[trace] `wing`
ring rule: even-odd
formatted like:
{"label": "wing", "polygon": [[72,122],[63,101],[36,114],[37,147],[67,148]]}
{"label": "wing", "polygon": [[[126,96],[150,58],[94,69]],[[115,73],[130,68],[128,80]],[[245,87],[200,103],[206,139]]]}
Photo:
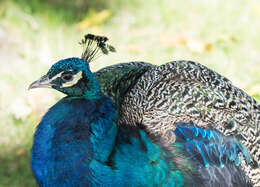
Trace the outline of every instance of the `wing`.
{"label": "wing", "polygon": [[192,121],[200,128],[217,130],[227,136],[235,136],[249,151],[252,157],[250,165],[243,165],[244,169],[255,184],[260,184],[260,171],[259,167],[260,159],[260,105],[243,91],[235,86],[226,78],[222,76],[202,65],[191,61],[174,61],[164,65],[152,67],[141,76],[131,90],[127,92],[121,105],[120,123],[133,125],[142,123],[151,134],[160,135],[167,139],[170,142],[174,142],[175,138],[174,132],[175,126],[169,125],[179,121]]}
{"label": "wing", "polygon": [[242,164],[242,167],[254,184],[260,184],[260,171],[259,167],[260,159],[260,105],[243,91],[235,86],[226,78],[200,64],[189,61],[175,61],[160,66],[156,66],[141,62],[128,63],[111,66],[97,72],[96,74],[103,90],[107,95],[111,97],[118,107],[120,107],[120,114],[119,125],[127,124],[134,127],[137,124],[142,124],[150,134],[158,135],[164,138],[164,140],[170,143],[175,141],[176,137],[174,131],[176,127],[171,124],[182,121],[187,122],[192,121],[198,128],[217,130],[224,135],[236,137],[249,151],[252,157],[250,164]]}
{"label": "wing", "polygon": [[239,167],[243,158],[248,164],[250,161],[250,157],[249,153],[245,147],[236,140],[236,138],[223,136],[222,134],[215,130],[206,130],[196,127],[193,123],[188,123],[180,122],[175,124],[177,127],[175,131],[176,139],[174,145],[182,149],[183,152],[186,152],[187,157],[191,158],[196,169],[204,182],[204,186],[252,186],[249,181],[249,178],[245,174],[241,168]]}

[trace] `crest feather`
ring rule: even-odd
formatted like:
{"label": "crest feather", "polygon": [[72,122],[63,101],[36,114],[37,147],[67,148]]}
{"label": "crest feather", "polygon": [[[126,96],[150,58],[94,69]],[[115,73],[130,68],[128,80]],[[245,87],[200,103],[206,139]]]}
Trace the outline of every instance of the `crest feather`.
{"label": "crest feather", "polygon": [[106,43],[108,40],[109,39],[105,36],[101,36],[90,34],[86,34],[80,43],[83,47],[83,52],[80,58],[88,63],[89,63],[99,57],[103,54],[108,55],[110,51],[111,52],[116,52],[116,49],[112,46]]}

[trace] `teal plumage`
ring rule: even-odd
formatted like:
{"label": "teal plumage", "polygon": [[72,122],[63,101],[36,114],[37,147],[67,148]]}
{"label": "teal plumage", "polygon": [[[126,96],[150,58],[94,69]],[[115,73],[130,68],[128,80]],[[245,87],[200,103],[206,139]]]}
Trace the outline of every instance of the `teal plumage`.
{"label": "teal plumage", "polygon": [[[55,89],[68,95],[63,98],[48,111],[39,124],[35,133],[31,161],[33,172],[39,186],[251,186],[251,182],[246,174],[245,170],[241,167],[241,163],[249,164],[252,160],[247,148],[239,141],[239,137],[231,136],[227,137],[217,129],[202,129],[200,123],[194,121],[192,117],[188,120],[181,116],[175,116],[165,110],[163,116],[157,110],[167,106],[167,92],[162,94],[158,84],[162,89],[167,78],[168,86],[173,86],[170,80],[171,75],[161,78],[160,71],[164,69],[147,63],[133,63],[121,64],[105,68],[94,74],[89,70],[88,62],[94,59],[99,50],[108,52],[114,51],[112,46],[106,44],[107,39],[88,34],[82,42],[88,46],[81,58],[71,58],[60,61],[53,65],[46,75],[31,84],[29,88],[46,87]],[[212,122],[210,127],[219,126],[217,122]],[[161,93],[158,104],[155,96]],[[94,43],[98,47],[88,48]],[[180,120],[171,120],[175,117]],[[155,72],[155,76],[150,76]],[[147,104],[149,98],[151,102]],[[153,89],[159,89],[159,92]]]}

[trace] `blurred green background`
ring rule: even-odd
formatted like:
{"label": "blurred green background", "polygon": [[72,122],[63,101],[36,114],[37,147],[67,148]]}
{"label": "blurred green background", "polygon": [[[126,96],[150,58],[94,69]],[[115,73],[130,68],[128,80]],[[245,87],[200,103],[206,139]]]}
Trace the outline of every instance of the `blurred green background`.
{"label": "blurred green background", "polygon": [[260,11],[260,1],[256,0],[245,1],[241,0],[184,0],[159,0],[140,1],[136,0],[76,0],[72,1],[60,0],[0,0],[0,186],[22,186],[27,187],[36,186],[30,170],[30,151],[34,129],[41,117],[51,105],[64,95],[52,90],[42,89],[27,91],[28,85],[45,73],[52,64],[60,59],[74,56],[79,57],[82,51],[81,47],[78,43],[86,33],[104,34],[110,38],[110,43],[117,48],[117,53],[102,57],[92,63],[91,67],[94,71],[111,64],[130,61],[146,61],[156,64],[162,64],[170,61],[183,59],[197,61],[209,67],[230,79],[237,86],[243,89],[250,95],[260,101]]}

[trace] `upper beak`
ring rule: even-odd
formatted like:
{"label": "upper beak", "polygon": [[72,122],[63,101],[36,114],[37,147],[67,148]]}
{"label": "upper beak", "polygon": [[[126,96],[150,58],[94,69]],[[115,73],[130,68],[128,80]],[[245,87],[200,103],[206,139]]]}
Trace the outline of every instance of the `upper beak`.
{"label": "upper beak", "polygon": [[49,76],[45,75],[39,79],[35,81],[31,84],[30,85],[28,89],[29,90],[35,88],[51,88],[51,86],[52,86],[50,82],[52,81],[47,77]]}

